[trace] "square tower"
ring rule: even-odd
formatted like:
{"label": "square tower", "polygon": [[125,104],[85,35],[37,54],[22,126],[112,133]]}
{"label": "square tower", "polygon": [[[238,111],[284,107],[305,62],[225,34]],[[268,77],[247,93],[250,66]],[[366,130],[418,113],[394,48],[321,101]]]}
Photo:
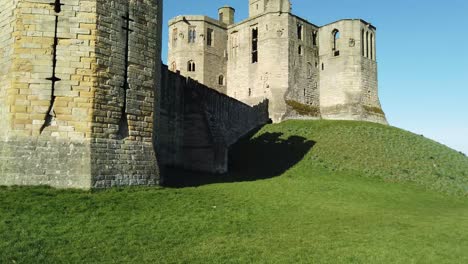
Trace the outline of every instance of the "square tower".
{"label": "square tower", "polygon": [[0,185],[48,185],[63,188],[80,188],[85,189],[124,185],[157,185],[159,175],[153,144],[153,133],[155,114],[155,94],[159,81],[162,0],[129,1],[125,0],[73,0],[0,0],[1,9],[0,17]]}

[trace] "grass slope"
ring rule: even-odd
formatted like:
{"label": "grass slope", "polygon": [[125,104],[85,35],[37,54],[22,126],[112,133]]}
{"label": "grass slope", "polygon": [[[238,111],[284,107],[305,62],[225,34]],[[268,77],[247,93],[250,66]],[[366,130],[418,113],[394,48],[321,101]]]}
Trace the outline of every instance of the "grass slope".
{"label": "grass slope", "polygon": [[[396,129],[365,123],[316,121],[312,122],[288,122],[264,127],[252,139],[241,142],[233,149],[232,165],[233,173],[225,177],[225,181],[247,180],[243,182],[213,184],[192,188],[131,188],[94,192],[68,191],[45,188],[0,188],[0,263],[296,263],[468,263],[468,201],[466,197],[450,195],[425,189],[416,184],[390,183],[371,177],[362,177],[361,168],[366,168],[365,175],[382,177],[394,181],[409,180],[430,188],[453,192],[461,190],[454,182],[464,182],[463,175],[456,171],[466,172],[466,158],[438,144]],[[430,172],[425,166],[429,163],[441,176],[436,179],[446,179],[450,184],[431,184],[432,177],[405,178],[414,164]],[[385,161],[381,157],[397,162],[399,167],[382,164],[374,159]],[[390,141],[394,139],[399,142],[379,142],[379,137]],[[367,145],[358,143],[367,138]],[[424,158],[429,153],[434,158]],[[389,178],[386,171],[393,172]]]}

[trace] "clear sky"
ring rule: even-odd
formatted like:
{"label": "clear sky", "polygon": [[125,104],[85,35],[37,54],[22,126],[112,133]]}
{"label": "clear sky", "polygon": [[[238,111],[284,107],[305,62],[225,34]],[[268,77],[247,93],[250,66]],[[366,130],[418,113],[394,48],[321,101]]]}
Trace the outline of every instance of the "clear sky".
{"label": "clear sky", "polygon": [[[362,18],[377,27],[377,59],[379,67],[379,92],[382,105],[390,124],[425,136],[468,154],[468,0],[347,0],[322,1],[310,0],[292,0],[293,13],[319,26],[344,18]],[[163,48],[162,59],[167,64],[167,21],[177,15],[201,14],[216,18],[218,8],[225,5],[233,6],[236,10],[236,23],[248,17],[248,0],[164,0]]]}

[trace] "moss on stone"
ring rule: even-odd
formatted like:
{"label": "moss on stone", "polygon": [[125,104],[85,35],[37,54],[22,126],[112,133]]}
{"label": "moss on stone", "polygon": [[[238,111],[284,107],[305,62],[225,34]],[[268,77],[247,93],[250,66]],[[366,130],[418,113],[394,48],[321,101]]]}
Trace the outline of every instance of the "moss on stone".
{"label": "moss on stone", "polygon": [[366,112],[372,114],[374,114],[385,115],[385,114],[381,108],[380,107],[376,107],[364,105],[363,107]]}
{"label": "moss on stone", "polygon": [[312,106],[303,104],[296,101],[290,100],[286,100],[287,105],[289,106],[300,115],[308,116],[312,116],[316,117],[320,116],[320,108],[316,106]]}

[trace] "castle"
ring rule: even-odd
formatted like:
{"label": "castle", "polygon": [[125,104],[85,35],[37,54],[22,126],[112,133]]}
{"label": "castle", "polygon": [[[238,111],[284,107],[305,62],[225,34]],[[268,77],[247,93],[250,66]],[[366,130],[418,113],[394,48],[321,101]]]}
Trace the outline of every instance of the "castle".
{"label": "castle", "polygon": [[378,96],[378,90],[376,52],[376,28],[366,21],[359,19],[345,19],[319,27],[291,13],[291,5],[289,0],[249,0],[249,18],[238,23],[234,23],[235,10],[230,7],[219,8],[219,16],[218,20],[203,16],[193,15],[177,16],[169,21],[169,43],[168,64],[171,70],[180,71],[182,75],[188,76],[231,97],[252,105],[266,99],[270,102],[269,112],[271,120],[278,122],[287,119],[318,118],[331,119],[362,120],[386,124],[386,119],[381,107]]}
{"label": "castle", "polygon": [[0,0],[0,86],[0,185],[47,185],[55,187],[87,189],[134,185],[156,186],[164,180],[164,168],[174,166],[192,170],[220,173],[227,172],[228,147],[254,128],[267,123],[270,118],[277,122],[289,118],[332,118],[364,120],[386,123],[377,96],[377,68],[375,60],[375,28],[361,20],[344,20],[319,28],[291,14],[287,0],[250,1],[250,19],[234,25],[234,10],[228,7],[220,9],[220,20],[196,16],[179,17],[171,21],[171,65],[160,65],[163,0]]}

